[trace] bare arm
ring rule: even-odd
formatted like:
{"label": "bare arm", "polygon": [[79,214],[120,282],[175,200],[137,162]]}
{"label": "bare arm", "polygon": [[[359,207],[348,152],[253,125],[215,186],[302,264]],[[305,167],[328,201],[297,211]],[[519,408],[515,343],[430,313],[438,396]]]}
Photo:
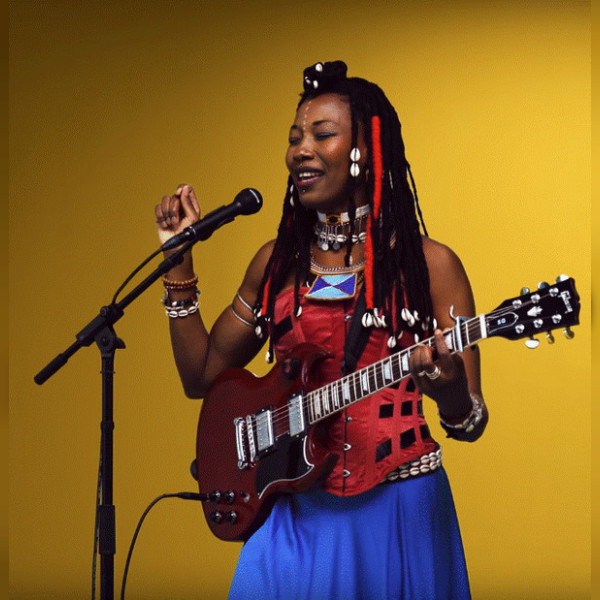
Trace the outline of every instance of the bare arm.
{"label": "bare arm", "polygon": [[[473,397],[480,399],[483,407],[483,417],[477,426],[471,432],[459,431],[453,437],[467,441],[474,441],[482,434],[488,419],[487,409],[483,401],[481,386],[479,349],[475,348],[468,348],[461,354],[451,354],[445,343],[442,331],[453,327],[455,323],[450,314],[450,308],[454,305],[454,314],[469,317],[475,316],[475,305],[470,284],[462,263],[455,253],[446,246],[427,238],[424,241],[424,250],[429,270],[430,280],[430,289],[435,317],[439,327],[435,334],[435,349],[438,357],[434,361],[434,353],[427,346],[421,346],[413,355],[411,363],[411,371],[416,382],[421,391],[436,401],[440,415],[447,424],[460,424],[473,410]],[[440,371],[439,376],[433,379],[427,378],[427,373],[436,373],[436,366]]]}
{"label": "bare arm", "polygon": [[[256,355],[263,343],[254,334],[254,317],[250,308],[255,302],[260,281],[272,249],[272,243],[268,243],[259,250],[251,262],[237,294],[217,319],[209,334],[199,310],[185,317],[170,318],[170,336],[175,361],[186,395],[191,398],[201,398],[217,375],[227,368],[244,366]],[[200,211],[198,202],[191,186],[181,185],[173,196],[165,196],[162,201],[155,209],[159,231],[159,240],[163,243],[199,219]],[[195,277],[191,252],[187,252],[182,263],[174,267],[166,276],[169,281],[187,281]],[[190,296],[190,290],[169,290],[169,301],[183,300]]]}

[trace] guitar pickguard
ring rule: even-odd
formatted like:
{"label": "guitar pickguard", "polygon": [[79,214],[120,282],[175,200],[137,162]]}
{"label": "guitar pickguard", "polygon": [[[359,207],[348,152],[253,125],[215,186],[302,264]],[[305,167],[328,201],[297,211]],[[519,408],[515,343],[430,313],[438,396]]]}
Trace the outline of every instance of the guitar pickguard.
{"label": "guitar pickguard", "polygon": [[297,481],[311,472],[315,465],[308,460],[306,450],[307,436],[293,437],[287,434],[278,439],[274,451],[262,457],[258,463],[255,482],[255,488],[260,499],[272,484]]}

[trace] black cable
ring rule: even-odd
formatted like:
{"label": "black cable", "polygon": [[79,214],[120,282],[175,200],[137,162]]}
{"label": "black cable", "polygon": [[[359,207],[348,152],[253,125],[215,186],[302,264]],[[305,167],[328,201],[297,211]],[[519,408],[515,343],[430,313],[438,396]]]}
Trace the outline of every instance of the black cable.
{"label": "black cable", "polygon": [[118,295],[138,272],[155,257],[163,250],[160,248],[155,251],[142,262],[125,280],[117,290],[114,295],[112,301],[113,304],[116,304]]}
{"label": "black cable", "polygon": [[98,471],[96,499],[95,517],[94,530],[94,538],[93,551],[92,570],[91,593],[91,600],[95,600],[96,583],[97,561],[99,538],[99,520],[98,516],[101,499],[102,477],[102,443],[101,446]]}
{"label": "black cable", "polygon": [[149,512],[156,503],[165,498],[176,497],[181,499],[203,501],[208,501],[208,495],[189,492],[182,492],[177,493],[163,494],[153,500],[145,510],[140,519],[137,526],[132,539],[126,560],[122,583],[120,600],[124,600],[125,594],[126,581],[130,563],[135,543],[144,520]]}

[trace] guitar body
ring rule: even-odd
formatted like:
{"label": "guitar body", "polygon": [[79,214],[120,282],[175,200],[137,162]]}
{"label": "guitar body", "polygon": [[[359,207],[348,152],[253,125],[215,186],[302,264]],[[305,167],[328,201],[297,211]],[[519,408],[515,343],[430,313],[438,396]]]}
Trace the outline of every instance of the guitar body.
{"label": "guitar body", "polygon": [[[215,381],[204,399],[198,426],[196,464],[200,492],[211,498],[202,505],[209,527],[218,538],[228,541],[245,541],[264,521],[278,494],[305,491],[327,476],[336,464],[337,456],[327,451],[323,442],[331,417],[354,403],[410,376],[410,356],[416,346],[403,349],[324,386],[313,376],[316,367],[329,353],[315,344],[301,344],[293,349],[262,379],[241,368],[224,371]],[[569,326],[578,324],[580,305],[573,279],[560,275],[554,284],[540,283],[537,290],[507,300],[490,313],[468,318],[451,315],[457,325],[443,333],[449,352],[460,352],[486,338],[494,336],[516,339],[528,338],[526,345],[533,349],[540,341],[533,336],[546,333],[547,342],[554,343],[551,331],[561,327],[568,340],[574,336]],[[434,348],[435,340],[431,337],[419,343]]]}
{"label": "guitar body", "polygon": [[228,369],[216,379],[204,399],[198,425],[196,453],[196,467],[200,492],[211,495],[211,501],[202,504],[209,527],[218,538],[228,541],[244,541],[262,524],[279,494],[304,491],[328,475],[338,458],[326,452],[319,442],[321,428],[316,426],[297,436],[278,435],[273,447],[253,460],[247,454],[245,464],[240,465],[240,446],[239,431],[247,415],[260,413],[267,407],[281,415],[274,419],[275,433],[288,427],[287,412],[288,398],[298,392],[310,390],[314,369],[318,362],[327,356],[326,350],[312,344],[301,344],[294,349],[264,377],[260,378],[243,369]]}

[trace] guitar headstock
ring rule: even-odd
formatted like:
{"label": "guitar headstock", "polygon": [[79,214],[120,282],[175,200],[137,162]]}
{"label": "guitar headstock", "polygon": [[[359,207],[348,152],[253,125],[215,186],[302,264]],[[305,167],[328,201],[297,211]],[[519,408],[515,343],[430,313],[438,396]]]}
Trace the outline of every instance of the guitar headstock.
{"label": "guitar headstock", "polygon": [[538,334],[545,334],[549,342],[553,344],[554,340],[551,331],[561,328],[568,339],[575,336],[570,327],[579,323],[579,296],[575,288],[574,280],[562,274],[556,280],[555,284],[540,283],[537,290],[530,292],[526,287],[522,291],[522,295],[505,301],[493,311],[485,315],[488,337],[499,336],[513,340],[528,338],[526,345],[531,348],[535,348],[540,342],[532,336]]}

